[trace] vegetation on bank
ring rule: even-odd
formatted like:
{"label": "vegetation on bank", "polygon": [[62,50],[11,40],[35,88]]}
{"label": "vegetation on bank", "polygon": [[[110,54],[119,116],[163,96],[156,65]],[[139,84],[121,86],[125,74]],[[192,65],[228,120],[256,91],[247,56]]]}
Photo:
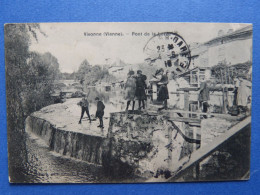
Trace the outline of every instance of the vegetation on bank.
{"label": "vegetation on bank", "polygon": [[78,71],[71,73],[61,73],[60,78],[66,80],[76,80],[85,85],[93,85],[97,84],[102,81],[111,83],[116,81],[116,79],[113,75],[109,74],[108,69],[100,65],[91,65],[86,59],[84,60],[83,60],[78,69]]}
{"label": "vegetation on bank", "polygon": [[58,76],[60,73],[58,60],[50,53],[40,54],[36,52],[32,52],[28,49],[33,38],[37,41],[37,33],[42,33],[39,24],[7,24],[5,27],[5,53],[6,75],[6,91],[8,131],[19,130],[23,131],[25,118],[31,113],[41,108],[50,104],[50,91],[52,90],[53,82]]}

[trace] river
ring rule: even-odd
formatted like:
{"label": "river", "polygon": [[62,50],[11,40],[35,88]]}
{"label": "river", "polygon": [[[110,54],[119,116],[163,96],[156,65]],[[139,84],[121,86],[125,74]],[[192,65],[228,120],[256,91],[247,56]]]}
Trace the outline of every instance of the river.
{"label": "river", "polygon": [[74,158],[68,157],[63,156],[49,150],[48,146],[39,138],[33,135],[26,134],[25,139],[25,143],[26,151],[20,151],[24,153],[24,158],[22,163],[20,163],[20,166],[14,167],[15,174],[9,174],[12,178],[12,182],[19,183],[114,183],[114,182],[118,183],[130,181],[141,181],[141,179],[131,177],[119,178],[111,177],[105,173],[103,167],[88,163]]}

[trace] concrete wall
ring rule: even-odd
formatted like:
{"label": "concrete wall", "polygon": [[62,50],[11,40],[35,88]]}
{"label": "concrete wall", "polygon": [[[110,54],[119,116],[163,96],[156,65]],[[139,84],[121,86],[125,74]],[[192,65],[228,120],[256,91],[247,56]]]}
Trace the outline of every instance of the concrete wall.
{"label": "concrete wall", "polygon": [[103,164],[102,163],[102,156],[104,152],[109,152],[107,151],[109,140],[101,137],[96,136],[92,136],[71,131],[60,130],[53,125],[47,121],[33,116],[29,116],[26,120],[26,133],[32,133],[42,138],[45,142],[50,148],[50,150],[54,151],[62,155],[74,158],[99,165]]}
{"label": "concrete wall", "polygon": [[[178,163],[183,147],[186,142],[182,137],[163,116],[159,116],[138,114],[131,115],[121,112],[111,114],[108,137],[104,137],[84,134],[82,133],[64,130],[57,128],[49,122],[36,116],[29,116],[26,120],[26,131],[29,135],[32,133],[44,140],[51,150],[65,156],[74,158],[98,165],[102,165],[105,171],[110,175],[116,176],[129,174],[137,175],[144,178],[150,178],[159,174],[164,177],[166,172],[170,173],[170,170],[175,170],[179,167],[175,167]],[[183,124],[180,122],[174,122],[181,129]]]}

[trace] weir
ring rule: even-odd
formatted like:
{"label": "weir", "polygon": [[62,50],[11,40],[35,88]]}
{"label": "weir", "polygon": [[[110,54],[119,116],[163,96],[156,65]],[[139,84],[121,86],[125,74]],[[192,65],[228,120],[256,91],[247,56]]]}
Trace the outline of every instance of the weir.
{"label": "weir", "polygon": [[26,131],[29,133],[33,133],[42,138],[52,151],[54,151],[62,155],[71,157],[99,165],[102,165],[102,154],[108,145],[108,141],[106,138],[99,136],[92,136],[76,132],[70,131],[66,131],[58,128],[54,125],[47,121],[43,119],[33,116],[29,116],[26,120]]}

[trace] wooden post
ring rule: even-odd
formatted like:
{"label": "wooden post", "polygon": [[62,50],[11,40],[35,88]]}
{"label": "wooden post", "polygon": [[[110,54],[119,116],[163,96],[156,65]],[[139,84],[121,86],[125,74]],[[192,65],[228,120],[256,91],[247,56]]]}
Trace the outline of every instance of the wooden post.
{"label": "wooden post", "polygon": [[231,84],[231,79],[230,70],[228,66],[227,70],[228,78],[228,84]]}
{"label": "wooden post", "polygon": [[[201,128],[197,128],[195,125],[193,128],[194,129],[193,134],[193,138],[199,140],[201,140]],[[195,167],[194,168],[194,175],[193,175],[195,179],[199,179],[200,173],[200,163],[197,163]],[[196,144],[195,142],[194,147],[194,149],[197,150],[200,148],[200,144]]]}
{"label": "wooden post", "polygon": [[[192,127],[193,132],[192,133],[192,138],[195,139],[196,139],[196,135],[197,131],[196,127]],[[196,170],[197,166],[196,165],[193,169],[193,178],[196,179],[197,177],[197,168]],[[192,151],[196,150],[196,143],[193,143],[192,145],[191,152],[194,152]]]}
{"label": "wooden post", "polygon": [[115,121],[114,117],[115,117],[113,113],[110,113],[110,118],[108,130],[108,136],[107,134],[108,138],[111,138],[112,136],[112,130],[114,123],[114,119]]}
{"label": "wooden post", "polygon": [[152,101],[157,100],[157,85],[154,81],[152,84]]}
{"label": "wooden post", "polygon": [[223,113],[226,114],[227,112],[228,98],[228,91],[226,87],[225,87],[223,91]]}
{"label": "wooden post", "polygon": [[200,87],[200,69],[198,69],[197,74],[197,87]]}
{"label": "wooden post", "polygon": [[168,127],[168,142],[169,146],[168,151],[168,167],[170,167],[172,163],[172,128],[170,127]]}
{"label": "wooden post", "polygon": [[225,78],[224,81],[226,85],[227,83],[227,67],[225,67],[225,73],[224,71]]}
{"label": "wooden post", "polygon": [[[231,78],[235,78],[234,77],[233,68],[231,68]],[[234,80],[232,79],[231,80],[231,84],[234,84]]]}
{"label": "wooden post", "polygon": [[224,89],[223,85],[224,83],[223,79],[222,70],[220,69],[221,78],[222,90],[222,113],[225,113],[226,109],[225,111],[225,102],[224,93]]}
{"label": "wooden post", "polygon": [[[189,91],[184,91],[184,110],[187,111],[189,110]],[[188,114],[185,114],[185,117],[188,117]]]}

